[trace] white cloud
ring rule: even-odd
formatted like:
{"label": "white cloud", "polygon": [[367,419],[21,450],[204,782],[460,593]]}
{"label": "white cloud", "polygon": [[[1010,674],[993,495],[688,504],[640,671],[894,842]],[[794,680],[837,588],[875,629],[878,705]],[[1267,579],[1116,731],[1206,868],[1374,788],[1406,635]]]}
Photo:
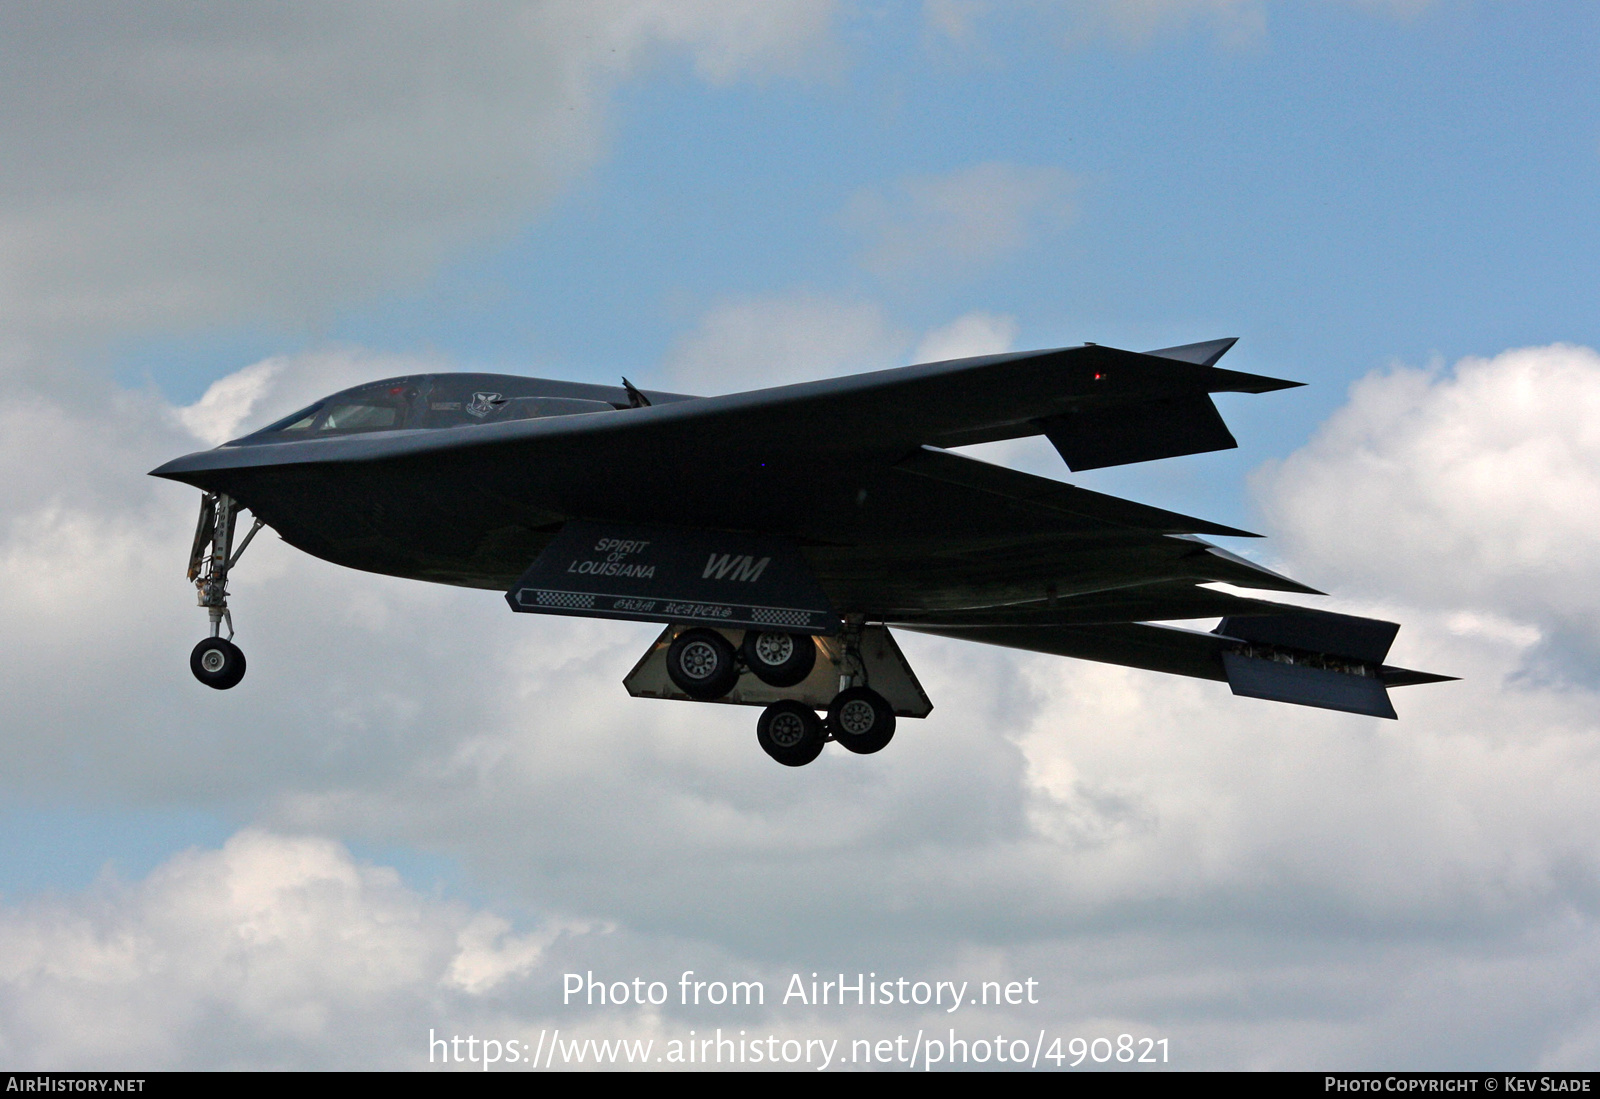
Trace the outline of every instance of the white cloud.
{"label": "white cloud", "polygon": [[10,1063],[62,1068],[263,1067],[299,1065],[391,1067],[425,1061],[428,1027],[488,1021],[495,1011],[480,998],[508,976],[529,970],[558,936],[587,930],[555,924],[521,937],[500,917],[411,891],[391,869],[359,863],[334,841],[245,830],[217,850],[181,852],[137,884],[104,879],[82,895],[44,897],[0,912],[0,1053]]}
{"label": "white cloud", "polygon": [[931,362],[1002,353],[1012,350],[1018,326],[1014,317],[978,311],[962,315],[950,323],[926,334],[918,344],[912,355],[913,363]]}
{"label": "white cloud", "polygon": [[714,393],[747,390],[896,365],[909,343],[909,337],[893,325],[875,303],[803,292],[722,303],[706,313],[695,331],[678,343],[667,358],[668,383],[691,392]]}
{"label": "white cloud", "polygon": [[1507,351],[1491,360],[1465,359],[1450,371],[1401,368],[1368,377],[1353,387],[1349,404],[1327,422],[1307,447],[1256,476],[1263,507],[1308,582],[1323,588],[1404,591],[1408,600],[1440,611],[1498,615],[1562,640],[1564,649],[1578,643],[1588,665],[1600,650],[1600,477],[1600,357],[1592,349],[1559,345]]}
{"label": "white cloud", "polygon": [[249,365],[214,382],[196,403],[176,409],[177,421],[197,439],[214,446],[261,427],[331,393],[352,386],[389,377],[448,369],[438,361],[414,356],[372,355],[359,350],[331,348],[293,356],[277,356]]}
{"label": "white cloud", "polygon": [[[998,5],[982,0],[924,0],[923,17],[930,31],[959,47],[970,47],[982,41],[981,25],[998,17],[1023,17],[1054,30],[1068,48],[1079,48],[1106,38],[1127,47],[1142,47],[1161,36],[1178,34],[1194,29],[1210,31],[1223,45],[1236,48],[1261,42],[1267,31],[1268,0],[1067,0],[1029,5]],[[1402,19],[1412,18],[1434,4],[1432,0],[1354,0],[1355,5]]]}
{"label": "white cloud", "polygon": [[176,2],[113,10],[92,3],[6,8],[0,19],[0,240],[0,316],[12,336],[71,340],[202,324],[262,321],[301,323],[382,291],[418,284],[443,257],[524,223],[600,153],[609,90],[663,50],[685,51],[708,81],[800,71],[825,59],[832,0],[729,3],[618,0],[587,4],[304,3],[201,9]]}
{"label": "white cloud", "polygon": [[196,403],[177,410],[178,419],[189,432],[199,439],[212,445],[217,445],[241,435],[240,427],[271,389],[283,365],[283,360],[274,358],[253,364],[214,382]]}
{"label": "white cloud", "polygon": [[519,936],[511,935],[512,926],[509,921],[489,913],[478,913],[461,929],[456,938],[458,952],[451,961],[443,982],[472,994],[484,993],[511,979],[525,974],[538,963],[557,936],[570,931],[587,931],[589,926],[581,924],[569,925],[553,922],[538,933]]}
{"label": "white cloud", "polygon": [[861,261],[872,272],[900,277],[945,278],[967,274],[1022,250],[1061,229],[1074,218],[1075,178],[1062,168],[990,162],[936,174],[907,177],[888,190],[863,191],[852,199],[846,219],[867,240]]}
{"label": "white cloud", "polygon": [[877,303],[800,291],[786,294],[724,302],[707,311],[695,329],[674,346],[665,365],[669,385],[688,391],[707,394],[759,388],[892,367],[908,361],[918,363],[1009,351],[1016,335],[1016,318],[982,311],[969,312],[918,337],[890,321]]}

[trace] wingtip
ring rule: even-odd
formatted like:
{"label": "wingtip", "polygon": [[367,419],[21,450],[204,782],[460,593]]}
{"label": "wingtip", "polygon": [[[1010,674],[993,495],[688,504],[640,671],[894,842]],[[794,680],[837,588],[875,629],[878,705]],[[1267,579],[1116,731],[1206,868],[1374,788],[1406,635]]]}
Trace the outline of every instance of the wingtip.
{"label": "wingtip", "polygon": [[1461,677],[1424,672],[1384,665],[1380,669],[1379,675],[1387,687],[1409,686],[1445,682],[1461,682]]}
{"label": "wingtip", "polygon": [[1238,336],[1219,339],[1149,351],[1145,354],[1194,364],[1198,366],[1211,367],[1238,342]]}
{"label": "wingtip", "polygon": [[1213,367],[1211,382],[1208,386],[1209,392],[1241,392],[1259,394],[1301,387],[1309,383],[1221,369]]}

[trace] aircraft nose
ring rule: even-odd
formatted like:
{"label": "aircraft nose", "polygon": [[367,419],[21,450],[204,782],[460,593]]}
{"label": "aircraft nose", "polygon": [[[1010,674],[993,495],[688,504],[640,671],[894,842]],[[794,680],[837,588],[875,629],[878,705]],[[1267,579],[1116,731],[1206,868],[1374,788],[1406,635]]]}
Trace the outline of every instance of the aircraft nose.
{"label": "aircraft nose", "polygon": [[172,460],[150,471],[148,475],[183,482],[208,490],[210,475],[239,466],[236,456],[223,449],[216,449],[192,453]]}

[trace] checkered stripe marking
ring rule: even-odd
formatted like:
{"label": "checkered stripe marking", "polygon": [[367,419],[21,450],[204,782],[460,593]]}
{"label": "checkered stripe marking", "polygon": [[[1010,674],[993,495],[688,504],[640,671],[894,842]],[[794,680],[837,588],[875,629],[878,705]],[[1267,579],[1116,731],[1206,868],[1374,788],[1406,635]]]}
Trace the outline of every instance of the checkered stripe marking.
{"label": "checkered stripe marking", "polygon": [[594,607],[595,598],[592,594],[539,590],[536,595],[538,605],[564,608],[569,609],[590,609]]}
{"label": "checkered stripe marking", "polygon": [[752,620],[758,623],[774,625],[797,626],[810,626],[813,615],[809,612],[756,607],[752,609]]}

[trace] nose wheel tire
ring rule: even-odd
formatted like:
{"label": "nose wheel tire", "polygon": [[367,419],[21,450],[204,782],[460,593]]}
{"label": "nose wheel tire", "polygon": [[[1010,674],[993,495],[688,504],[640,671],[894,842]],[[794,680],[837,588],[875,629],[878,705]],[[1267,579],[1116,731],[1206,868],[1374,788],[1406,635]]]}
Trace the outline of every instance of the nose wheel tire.
{"label": "nose wheel tire", "polygon": [[243,679],[246,669],[246,662],[243,652],[230,641],[217,637],[203,639],[191,652],[190,664],[192,672],[201,683],[218,690],[226,690],[235,686]]}
{"label": "nose wheel tire", "polygon": [[816,663],[816,644],[810,636],[778,632],[764,632],[751,630],[746,633],[741,648],[741,654],[750,671],[765,684],[781,688],[794,686],[809,676]]}
{"label": "nose wheel tire", "polygon": [[889,743],[895,732],[896,719],[892,708],[884,697],[867,687],[853,687],[838,694],[829,707],[827,730],[836,742],[855,754],[870,754],[880,751]]}
{"label": "nose wheel tire", "polygon": [[739,673],[734,647],[719,633],[709,629],[691,629],[681,634],[672,642],[667,655],[667,672],[674,684],[692,698],[705,701],[715,700],[728,694],[737,682]]}
{"label": "nose wheel tire", "polygon": [[826,738],[822,722],[814,711],[800,703],[792,700],[783,700],[767,706],[757,723],[758,741],[765,752],[779,763],[792,767],[804,766],[814,760],[822,751]]}

